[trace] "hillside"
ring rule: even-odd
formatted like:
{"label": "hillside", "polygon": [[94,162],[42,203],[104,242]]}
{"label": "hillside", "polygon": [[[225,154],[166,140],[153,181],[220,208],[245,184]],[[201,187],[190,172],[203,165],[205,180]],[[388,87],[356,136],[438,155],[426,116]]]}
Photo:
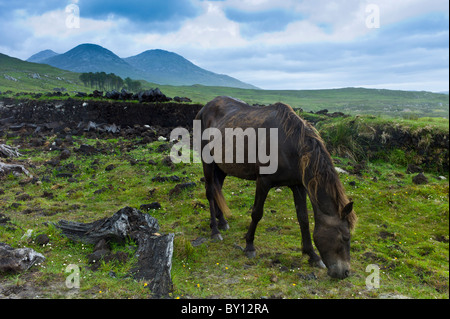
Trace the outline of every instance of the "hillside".
{"label": "hillside", "polygon": [[82,44],[62,54],[53,54],[54,52],[50,50],[42,51],[30,57],[28,60],[46,64],[66,70],[77,72],[100,72],[113,73],[124,78],[129,77],[136,80],[144,80],[160,84],[177,85],[190,85],[199,84],[213,86],[220,86],[257,89],[256,87],[238,80],[229,76],[212,72],[201,68],[195,65],[183,57],[175,53],[162,50],[149,50],[137,55],[123,59],[118,56],[111,51],[96,44]]}
{"label": "hillside", "polygon": [[29,92],[44,92],[53,91],[54,88],[65,88],[68,92],[77,91],[84,91],[89,90],[80,82],[78,73],[62,70],[48,65],[28,62],[2,54],[0,52],[0,91],[12,90],[14,92],[26,91]]}
{"label": "hillside", "polygon": [[234,87],[252,89],[257,89],[255,86],[245,83],[226,75],[218,74],[208,71],[197,66],[183,57],[175,53],[157,49],[159,50],[149,50],[135,56],[123,59],[134,67],[147,73],[146,80],[156,83],[162,84],[183,85],[198,84],[210,86],[217,86]]}

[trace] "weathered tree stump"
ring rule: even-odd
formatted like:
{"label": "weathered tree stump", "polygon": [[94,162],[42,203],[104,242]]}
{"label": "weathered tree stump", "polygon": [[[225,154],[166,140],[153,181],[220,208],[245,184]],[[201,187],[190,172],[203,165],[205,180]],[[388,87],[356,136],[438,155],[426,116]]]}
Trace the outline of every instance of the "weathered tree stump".
{"label": "weathered tree stump", "polygon": [[174,233],[162,235],[158,233],[159,227],[157,220],[152,216],[145,214],[134,208],[126,207],[115,213],[112,217],[103,219],[90,223],[80,223],[61,220],[56,226],[61,229],[63,234],[71,240],[92,244],[96,244],[101,240],[121,242],[124,243],[128,237],[137,242],[138,246],[136,253],[138,260],[137,265],[131,271],[132,275],[137,279],[143,279],[149,281],[148,285],[150,289],[155,296],[160,296],[167,295],[172,289],[171,274],[170,276],[173,250],[173,245]]}
{"label": "weathered tree stump", "polygon": [[21,165],[15,164],[8,164],[1,162],[0,163],[0,176],[9,174],[11,172],[17,174],[23,173],[28,176],[30,177],[32,176],[30,172]]}
{"label": "weathered tree stump", "polygon": [[10,272],[17,273],[25,271],[32,267],[34,264],[39,263],[45,260],[44,256],[30,248],[20,248],[14,249],[10,246],[4,243],[0,243],[0,272]]}
{"label": "weathered tree stump", "polygon": [[12,157],[17,157],[22,155],[18,152],[18,148],[17,147],[13,147],[5,144],[0,144],[0,157],[7,157],[5,158]]}

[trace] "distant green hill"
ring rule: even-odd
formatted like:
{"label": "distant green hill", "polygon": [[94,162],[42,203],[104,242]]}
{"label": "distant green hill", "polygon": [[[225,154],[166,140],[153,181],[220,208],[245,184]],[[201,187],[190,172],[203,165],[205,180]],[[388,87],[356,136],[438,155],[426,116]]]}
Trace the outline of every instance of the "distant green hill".
{"label": "distant green hill", "polygon": [[89,89],[84,86],[79,79],[79,74],[72,72],[63,70],[47,65],[23,61],[0,53],[0,91],[5,92],[3,91],[11,90],[15,92],[23,91],[32,92],[46,92],[51,91],[55,88],[64,88],[68,91],[88,91]]}
{"label": "distant green hill", "polygon": [[164,93],[169,96],[186,96],[197,102],[205,103],[219,95],[226,95],[238,98],[250,104],[261,104],[265,105],[277,102],[282,102],[290,105],[294,108],[301,108],[306,112],[327,109],[331,112],[342,112],[348,114],[363,114],[397,116],[406,118],[425,117],[449,117],[449,95],[445,94],[422,91],[406,91],[381,89],[349,88],[313,90],[259,90],[202,86],[196,85],[192,86],[159,86]]}

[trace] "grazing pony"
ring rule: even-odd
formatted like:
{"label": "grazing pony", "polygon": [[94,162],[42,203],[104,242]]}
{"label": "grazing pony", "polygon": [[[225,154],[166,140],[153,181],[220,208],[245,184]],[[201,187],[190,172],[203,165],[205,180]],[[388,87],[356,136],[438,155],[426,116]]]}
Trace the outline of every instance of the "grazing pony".
{"label": "grazing pony", "polygon": [[[249,105],[239,100],[229,97],[220,96],[207,103],[197,114],[196,119],[201,121],[201,132],[212,128],[221,132],[221,136],[223,149],[218,152],[217,145],[212,150],[210,140],[206,140],[203,133],[201,145],[203,152],[211,150],[214,160],[202,161],[205,180],[206,195],[210,205],[212,239],[222,239],[219,229],[226,230],[230,228],[224,216],[228,217],[230,212],[221,190],[225,177],[229,175],[244,179],[256,181],[256,190],[250,225],[246,237],[245,253],[249,258],[255,256],[254,237],[257,225],[263,214],[263,208],[268,192],[272,187],[287,186],[292,190],[298,220],[302,237],[302,251],[310,257],[310,264],[320,267],[327,267],[329,276],[336,278],[346,278],[350,273],[350,233],[356,223],[356,216],[353,210],[353,202],[349,201],[329,154],[317,131],[308,123],[300,118],[289,105],[279,103],[262,107]],[[274,150],[278,153],[274,158],[272,153],[270,158],[276,159],[277,169],[270,173],[262,173],[267,166],[267,160],[263,161],[250,156],[252,150],[258,154]],[[307,195],[309,196],[314,212],[315,223],[313,239],[321,257],[316,254],[312,245],[307,212]],[[226,133],[236,128],[249,133],[251,128],[256,133],[256,139],[231,137],[231,142]],[[271,129],[277,128],[277,138],[270,138]],[[240,150],[245,159],[236,161],[236,155]],[[225,149],[225,145],[233,145],[233,149]],[[231,155],[234,161],[229,161]]]}

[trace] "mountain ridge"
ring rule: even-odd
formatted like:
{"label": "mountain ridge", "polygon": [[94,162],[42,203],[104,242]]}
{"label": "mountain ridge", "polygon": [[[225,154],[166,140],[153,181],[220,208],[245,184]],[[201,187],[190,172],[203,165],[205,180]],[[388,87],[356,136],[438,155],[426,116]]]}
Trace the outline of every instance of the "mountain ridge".
{"label": "mountain ridge", "polygon": [[33,55],[26,60],[26,62],[42,63],[40,62],[44,60],[50,58],[54,56],[59,55],[59,53],[57,53],[52,50],[47,49],[39,52]]}
{"label": "mountain ridge", "polygon": [[62,54],[58,54],[51,50],[44,50],[33,55],[26,61],[47,64],[65,70],[76,72],[100,72],[113,73],[124,78],[129,77],[135,80],[144,80],[163,85],[193,85],[197,84],[209,86],[220,86],[240,88],[258,89],[257,87],[224,74],[218,74],[204,69],[198,66],[176,53],[159,49],[147,50],[139,54],[125,58],[121,58],[111,51],[97,44],[85,43],[77,46]]}

